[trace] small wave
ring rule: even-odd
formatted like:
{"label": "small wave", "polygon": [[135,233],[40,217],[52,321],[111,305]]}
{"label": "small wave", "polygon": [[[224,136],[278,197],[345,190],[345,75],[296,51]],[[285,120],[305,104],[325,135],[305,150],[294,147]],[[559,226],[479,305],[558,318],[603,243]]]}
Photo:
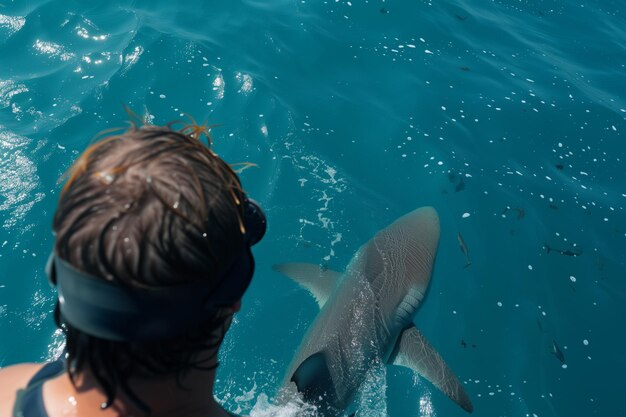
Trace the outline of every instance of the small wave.
{"label": "small wave", "polygon": [[0,28],[7,30],[7,37],[11,36],[17,32],[22,29],[26,21],[25,17],[21,16],[9,16],[0,14]]}
{"label": "small wave", "polygon": [[67,61],[75,57],[75,54],[67,51],[65,49],[62,45],[52,42],[37,39],[33,45],[34,49],[43,54],[49,55],[54,57],[58,57],[62,61]]}
{"label": "small wave", "polygon": [[0,80],[0,109],[5,108],[11,106],[12,98],[15,96],[29,91],[27,87],[23,84],[10,80]]}
{"label": "small wave", "polygon": [[27,155],[24,148],[29,144],[30,140],[3,129],[0,125],[0,152],[2,156],[0,160],[0,198],[0,212],[6,211],[11,214],[4,216],[2,227],[8,230],[12,229],[25,217],[35,204],[44,198],[44,193],[37,192],[40,182],[36,165]]}

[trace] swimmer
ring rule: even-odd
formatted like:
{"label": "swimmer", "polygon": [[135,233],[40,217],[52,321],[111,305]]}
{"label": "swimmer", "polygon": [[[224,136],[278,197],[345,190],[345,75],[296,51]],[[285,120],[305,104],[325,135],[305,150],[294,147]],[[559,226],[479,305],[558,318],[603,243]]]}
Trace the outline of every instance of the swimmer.
{"label": "swimmer", "polygon": [[[55,241],[47,270],[50,281],[59,293],[54,316],[67,341],[62,360],[46,364],[18,364],[0,370],[0,416],[48,417],[71,416],[121,417],[170,416],[234,416],[219,405],[213,395],[218,350],[247,289],[254,271],[254,260],[250,248],[263,237],[266,227],[265,217],[259,206],[243,192],[237,173],[211,150],[208,129],[195,126],[175,130],[170,125],[133,127],[118,135],[105,138],[90,146],[76,161],[61,192],[53,224]],[[201,132],[209,139],[208,147],[200,139]]]}

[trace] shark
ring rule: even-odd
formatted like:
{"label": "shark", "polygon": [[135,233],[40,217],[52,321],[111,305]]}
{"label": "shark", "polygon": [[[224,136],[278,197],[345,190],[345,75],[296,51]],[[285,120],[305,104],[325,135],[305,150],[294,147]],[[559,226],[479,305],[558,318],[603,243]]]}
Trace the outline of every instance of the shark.
{"label": "shark", "polygon": [[338,416],[353,411],[355,397],[370,371],[379,364],[403,366],[421,375],[467,412],[473,412],[472,403],[459,380],[440,355],[413,323],[414,316],[426,294],[431,278],[440,236],[439,217],[434,207],[422,207],[407,213],[382,230],[358,249],[342,274],[316,264],[290,263],[275,265],[274,269],[294,280],[312,294],[320,308],[319,313],[308,329],[289,366],[282,384],[285,389],[297,389],[307,402],[314,403],[323,416]]}

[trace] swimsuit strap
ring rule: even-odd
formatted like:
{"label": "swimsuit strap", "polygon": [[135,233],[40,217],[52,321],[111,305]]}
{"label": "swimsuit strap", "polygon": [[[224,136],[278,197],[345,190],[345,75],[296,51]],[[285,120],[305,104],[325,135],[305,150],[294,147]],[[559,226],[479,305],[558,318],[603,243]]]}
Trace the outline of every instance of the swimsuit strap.
{"label": "swimsuit strap", "polygon": [[[59,360],[54,362],[48,363],[41,368],[30,380],[25,388],[18,390],[16,400],[13,411],[13,417],[48,417],[43,400],[43,383],[57,376],[65,371],[65,367],[64,362]],[[240,417],[229,412],[227,413],[233,417]]]}
{"label": "swimsuit strap", "polygon": [[13,411],[13,417],[48,417],[43,400],[43,392],[42,387],[44,382],[55,377],[65,371],[64,361],[56,361],[44,365],[30,380],[25,388],[18,390],[16,400]]}

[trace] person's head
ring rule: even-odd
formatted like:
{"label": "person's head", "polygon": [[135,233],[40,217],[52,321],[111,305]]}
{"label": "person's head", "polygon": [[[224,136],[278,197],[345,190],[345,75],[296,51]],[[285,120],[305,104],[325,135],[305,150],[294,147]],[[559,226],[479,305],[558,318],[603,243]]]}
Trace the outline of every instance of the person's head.
{"label": "person's head", "polygon": [[[253,262],[246,239],[246,197],[235,171],[200,141],[197,126],[175,131],[169,125],[165,127],[152,126],[132,127],[122,134],[105,138],[90,146],[77,160],[61,193],[53,225],[56,236],[54,258],[95,279],[105,281],[135,296],[135,291],[167,290],[198,282],[210,298],[212,292],[228,286],[233,277],[229,272],[245,253],[248,264],[246,273],[252,274]],[[166,337],[138,341],[123,335],[120,340],[106,339],[80,329],[65,318],[57,303],[55,318],[66,335],[67,367],[73,381],[86,370],[107,395],[109,405],[120,391],[132,397],[126,384],[131,377],[181,376],[190,369],[213,369],[217,366],[216,353],[234,312],[238,309],[239,299],[212,308],[177,331],[168,330]]]}

